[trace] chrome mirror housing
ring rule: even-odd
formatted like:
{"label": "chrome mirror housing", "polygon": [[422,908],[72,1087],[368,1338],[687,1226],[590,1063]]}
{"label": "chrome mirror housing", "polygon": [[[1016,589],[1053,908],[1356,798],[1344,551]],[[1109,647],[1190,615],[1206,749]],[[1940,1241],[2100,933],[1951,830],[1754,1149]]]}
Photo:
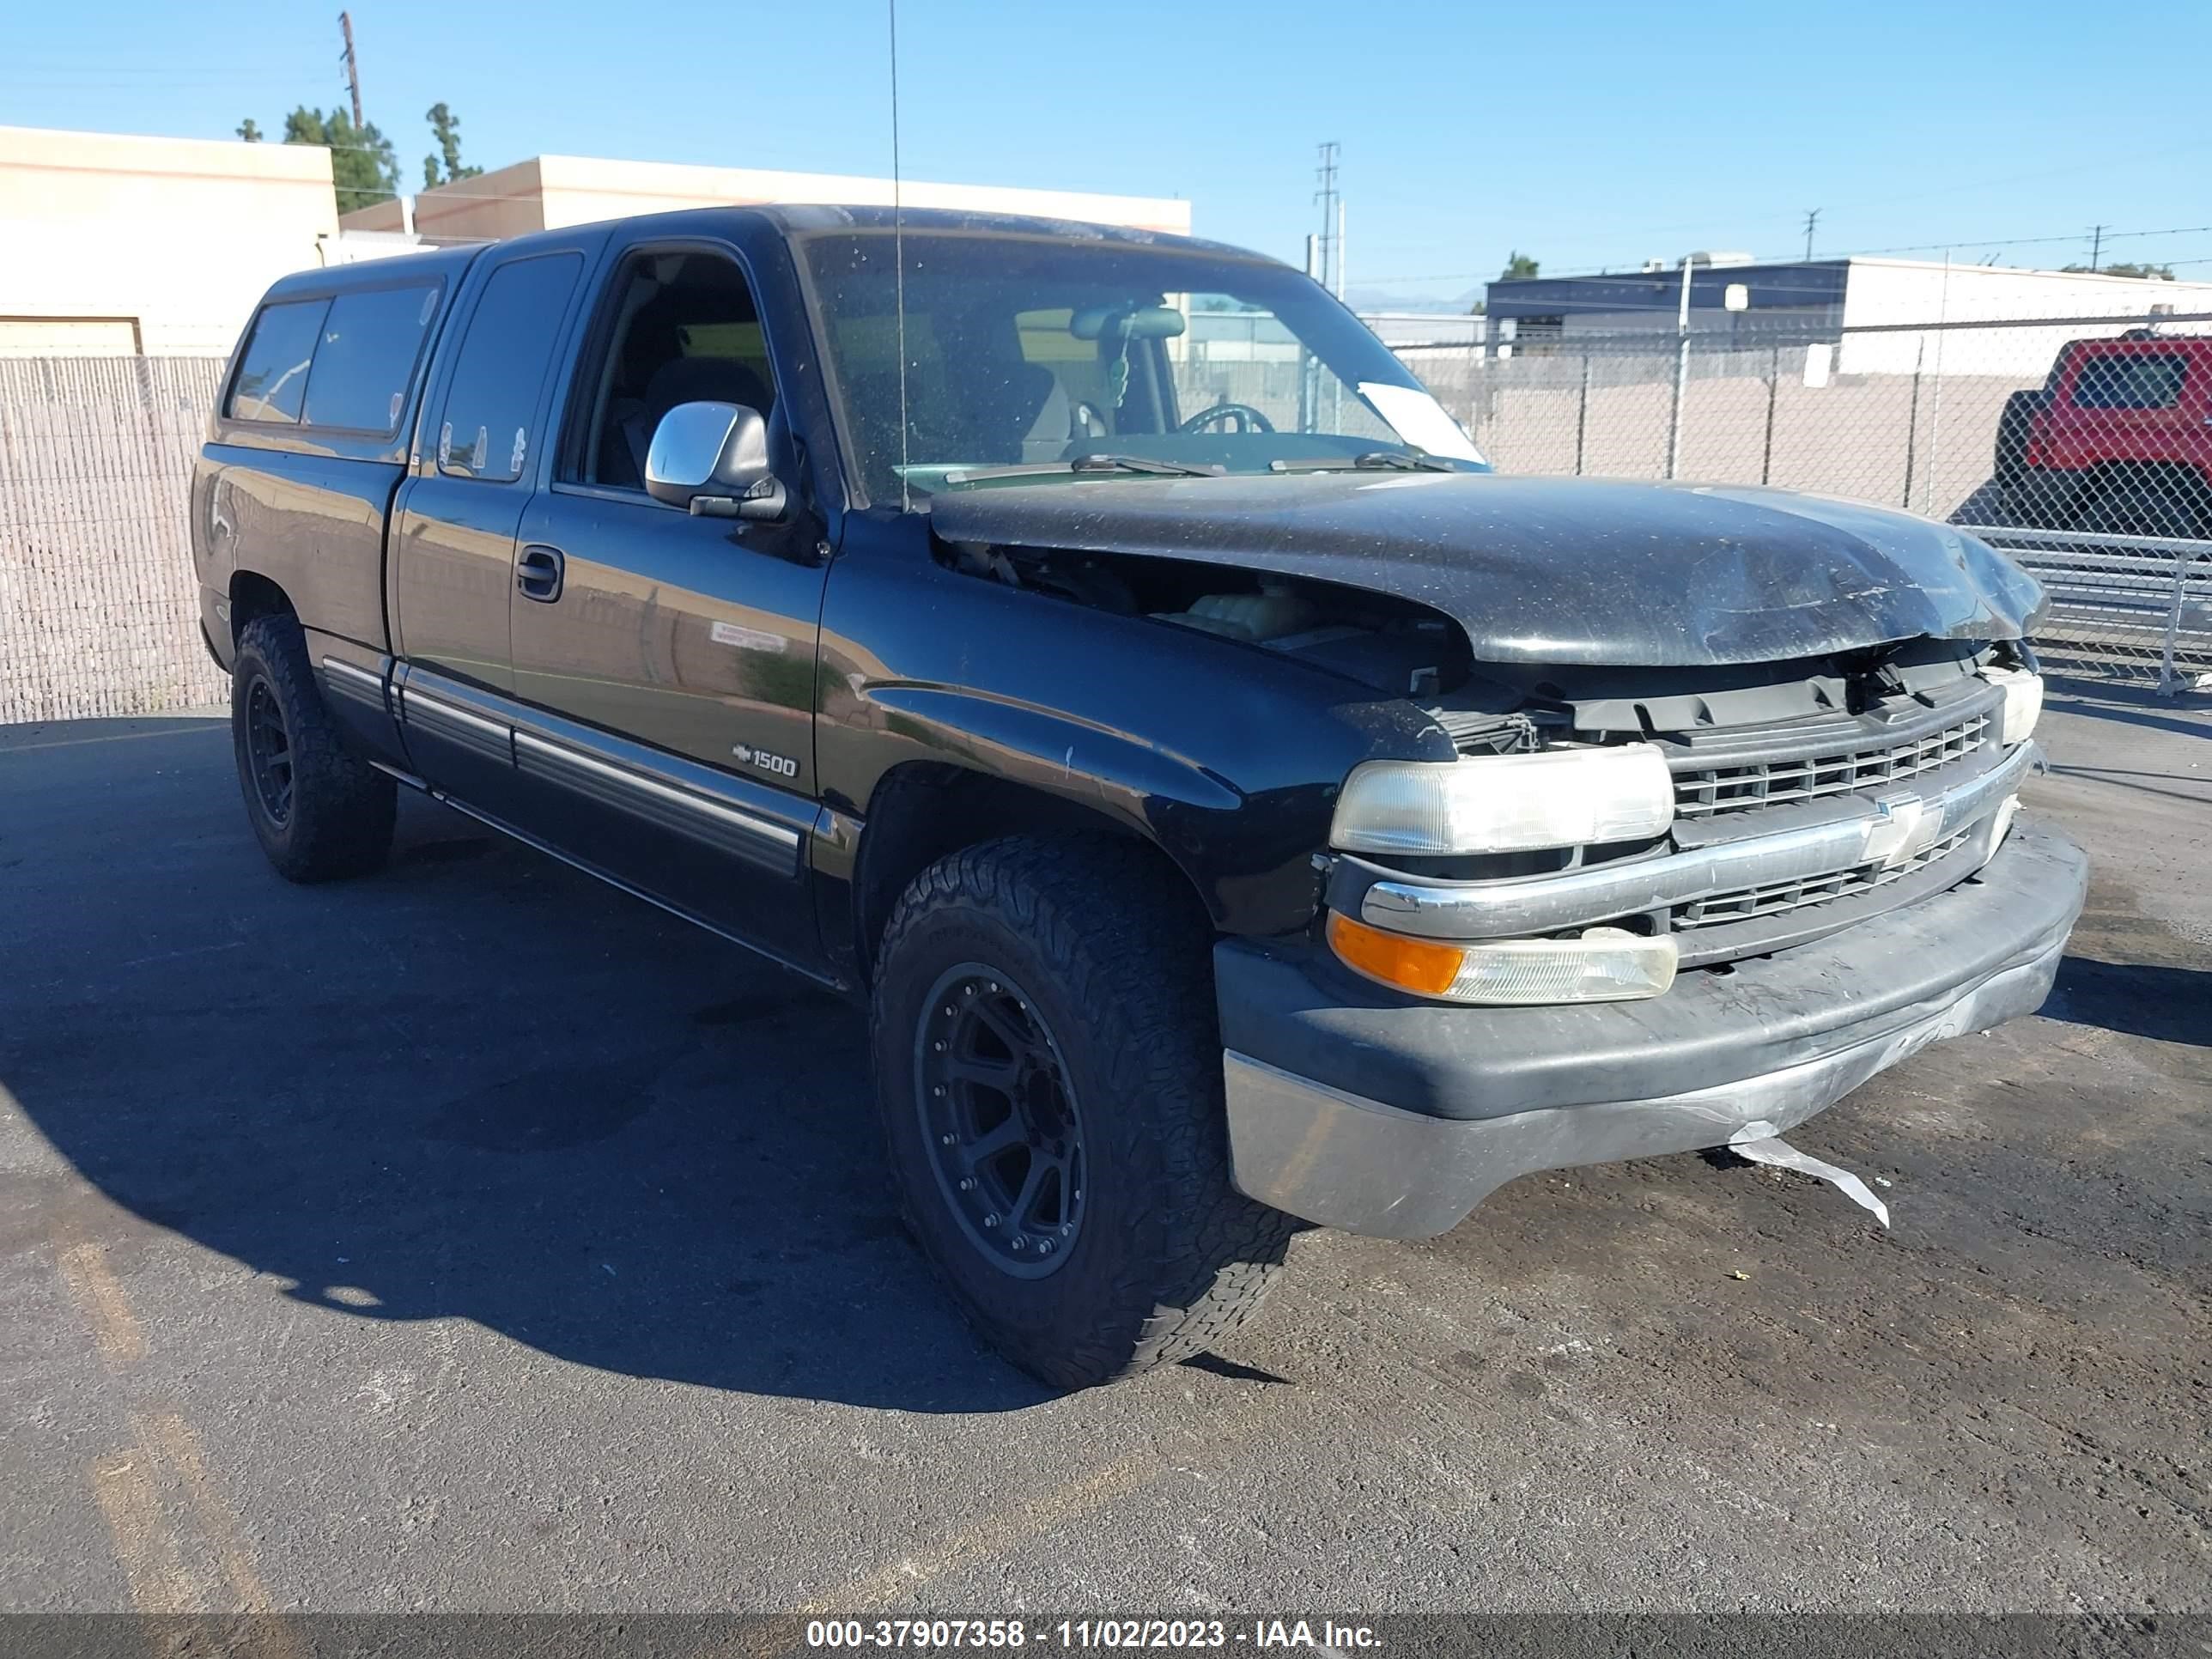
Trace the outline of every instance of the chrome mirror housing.
{"label": "chrome mirror housing", "polygon": [[693,402],[676,405],[661,418],[653,433],[646,464],[646,489],[653,499],[701,515],[773,520],[781,516],[787,501],[784,489],[769,468],[766,422],[758,411],[745,405],[720,402]]}

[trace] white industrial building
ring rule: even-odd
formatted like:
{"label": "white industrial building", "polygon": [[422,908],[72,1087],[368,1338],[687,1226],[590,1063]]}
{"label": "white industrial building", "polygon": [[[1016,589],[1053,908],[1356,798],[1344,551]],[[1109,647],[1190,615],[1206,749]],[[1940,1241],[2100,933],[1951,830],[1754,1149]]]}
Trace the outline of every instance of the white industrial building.
{"label": "white industrial building", "polygon": [[[1832,363],[1838,373],[2039,377],[2063,342],[2212,312],[2212,283],[1884,258],[1850,258],[1807,262],[1756,262],[1737,254],[1692,255],[1690,325],[1701,350],[1830,344],[1838,347]],[[1680,319],[1682,267],[1656,263],[1638,272],[1500,280],[1488,286],[1488,311],[1498,338],[1524,353],[1533,347],[1637,349],[1637,340],[1672,339]],[[2212,324],[2182,321],[2170,326],[2212,331]]]}
{"label": "white industrial building", "polygon": [[[887,178],[640,161],[561,155],[542,155],[470,178],[349,212],[339,222],[345,232],[410,233],[433,242],[489,240],[629,216],[714,206],[781,204],[893,204],[895,185]],[[1192,211],[1187,200],[908,179],[895,187],[905,206],[1027,215],[1188,234]]]}

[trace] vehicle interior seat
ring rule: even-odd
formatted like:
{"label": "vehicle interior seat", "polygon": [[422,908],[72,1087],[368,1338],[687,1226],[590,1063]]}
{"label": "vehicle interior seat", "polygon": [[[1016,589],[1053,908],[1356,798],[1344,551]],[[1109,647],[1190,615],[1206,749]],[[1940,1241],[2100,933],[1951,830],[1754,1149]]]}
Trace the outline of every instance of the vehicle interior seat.
{"label": "vehicle interior seat", "polygon": [[1066,453],[1074,432],[1074,408],[1060,380],[1048,366],[1029,362],[1021,351],[1018,335],[1012,316],[966,317],[947,339],[946,362],[961,365],[953,422],[958,429],[945,447],[948,458],[989,464],[1059,459]]}
{"label": "vehicle interior seat", "polygon": [[678,356],[662,364],[651,376],[640,399],[609,424],[619,433],[635,478],[641,484],[653,435],[664,416],[682,403],[706,401],[731,403],[748,406],[767,417],[773,412],[774,392],[756,371],[734,359],[707,356]]}

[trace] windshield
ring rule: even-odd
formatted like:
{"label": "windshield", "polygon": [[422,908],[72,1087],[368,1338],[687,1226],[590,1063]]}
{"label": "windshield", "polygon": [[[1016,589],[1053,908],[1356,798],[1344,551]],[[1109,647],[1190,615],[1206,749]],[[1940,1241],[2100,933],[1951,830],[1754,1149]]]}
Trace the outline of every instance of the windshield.
{"label": "windshield", "polygon": [[838,412],[869,495],[882,501],[931,491],[1127,471],[1132,476],[1189,471],[1261,473],[1431,456],[1455,466],[1482,471],[1482,459],[1458,426],[1385,347],[1316,283],[1281,264],[1201,252],[994,234],[907,233],[904,243],[904,430],[898,371],[900,325],[893,234],[887,229],[811,236],[804,245]]}

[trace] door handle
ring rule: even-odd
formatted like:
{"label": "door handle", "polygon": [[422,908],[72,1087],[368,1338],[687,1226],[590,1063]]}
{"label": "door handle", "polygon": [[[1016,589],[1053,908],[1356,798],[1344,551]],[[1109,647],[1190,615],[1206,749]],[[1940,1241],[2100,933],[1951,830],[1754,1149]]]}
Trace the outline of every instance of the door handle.
{"label": "door handle", "polygon": [[515,568],[517,589],[527,599],[544,603],[556,602],[562,595],[564,571],[564,556],[559,550],[542,544],[524,546],[518,556]]}

